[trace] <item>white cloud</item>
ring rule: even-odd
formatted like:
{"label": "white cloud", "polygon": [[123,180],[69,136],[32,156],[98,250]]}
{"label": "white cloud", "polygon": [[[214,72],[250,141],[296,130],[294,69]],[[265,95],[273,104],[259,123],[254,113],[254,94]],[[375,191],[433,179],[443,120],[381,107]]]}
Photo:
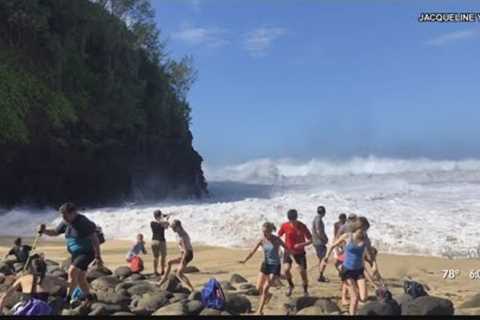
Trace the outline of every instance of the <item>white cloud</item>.
{"label": "white cloud", "polygon": [[244,46],[250,55],[256,57],[266,56],[268,53],[274,41],[287,34],[286,29],[277,27],[261,27],[246,34],[244,42]]}
{"label": "white cloud", "polygon": [[202,27],[182,26],[180,30],[172,34],[171,37],[172,39],[181,41],[189,45],[195,46],[220,47],[228,44],[229,40],[226,38],[227,32],[225,29],[210,27],[212,28]]}
{"label": "white cloud", "polygon": [[446,33],[431,39],[426,42],[427,45],[434,46],[441,46],[445,45],[462,40],[470,39],[475,37],[479,35],[479,30],[475,29],[470,30],[458,31]]}

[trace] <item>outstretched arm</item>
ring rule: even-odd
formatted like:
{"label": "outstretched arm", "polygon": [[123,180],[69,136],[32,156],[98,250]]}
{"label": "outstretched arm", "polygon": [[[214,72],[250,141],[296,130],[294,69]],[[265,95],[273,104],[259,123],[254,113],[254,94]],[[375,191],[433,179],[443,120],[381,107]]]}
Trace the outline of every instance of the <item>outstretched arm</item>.
{"label": "outstretched arm", "polygon": [[253,258],[253,256],[261,245],[262,244],[262,240],[260,240],[256,245],[254,248],[249,254],[243,261],[241,261],[239,262],[243,264],[246,263],[252,256]]}
{"label": "outstretched arm", "polygon": [[324,263],[328,263],[328,260],[333,250],[347,240],[348,236],[348,234],[345,234],[341,236],[328,248],[324,261]]}

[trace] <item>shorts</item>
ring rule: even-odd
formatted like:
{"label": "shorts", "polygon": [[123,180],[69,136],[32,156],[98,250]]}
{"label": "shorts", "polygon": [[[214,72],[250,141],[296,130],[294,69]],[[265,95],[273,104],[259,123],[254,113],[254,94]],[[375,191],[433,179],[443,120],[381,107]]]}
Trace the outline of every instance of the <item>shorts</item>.
{"label": "shorts", "polygon": [[193,260],[193,251],[189,250],[188,250],[184,253],[185,257],[184,264],[186,265]]}
{"label": "shorts", "polygon": [[95,256],[94,252],[89,252],[91,253],[78,253],[80,254],[73,253],[71,254],[71,258],[72,262],[71,265],[83,271],[87,271],[89,265],[95,260]]}
{"label": "shorts", "polygon": [[327,251],[327,247],[324,245],[314,245],[315,251],[316,249],[316,254],[318,258],[324,258],[326,255]]}
{"label": "shorts", "polygon": [[[296,264],[300,266],[302,269],[306,270],[307,268],[307,263],[305,251],[304,253],[298,254],[293,255],[293,259],[295,260]],[[291,264],[293,263],[292,259],[289,254],[284,254],[283,264]]]}
{"label": "shorts", "polygon": [[278,265],[274,264],[268,264],[264,262],[263,262],[260,269],[261,273],[268,275],[272,274],[276,276],[280,276],[281,269],[281,265],[279,263]]}
{"label": "shorts", "polygon": [[360,269],[352,270],[346,269],[344,268],[341,273],[341,277],[342,281],[345,281],[349,279],[356,281],[360,279],[364,279],[364,268]]}
{"label": "shorts", "polygon": [[153,240],[151,244],[152,253],[155,259],[161,256],[161,257],[165,258],[167,254],[167,250],[166,243],[165,241]]}

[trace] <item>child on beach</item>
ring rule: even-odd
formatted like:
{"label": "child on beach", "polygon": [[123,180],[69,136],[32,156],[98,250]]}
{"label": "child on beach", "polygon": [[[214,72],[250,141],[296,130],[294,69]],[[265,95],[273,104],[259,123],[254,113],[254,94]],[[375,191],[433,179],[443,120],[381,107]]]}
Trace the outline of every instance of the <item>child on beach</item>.
{"label": "child on beach", "polygon": [[134,245],[127,254],[126,261],[130,263],[134,256],[135,257],[139,256],[141,253],[146,254],[147,254],[147,252],[145,248],[145,243],[143,235],[141,233],[137,235],[136,243]]}
{"label": "child on beach", "polygon": [[184,270],[188,264],[193,260],[193,249],[190,238],[188,234],[184,229],[180,220],[173,220],[170,227],[177,235],[177,239],[180,252],[180,256],[169,260],[167,263],[167,268],[164,275],[162,279],[158,285],[161,286],[167,281],[170,272],[173,265],[178,264],[180,265],[176,273],[177,277],[186,284],[191,291],[194,291],[194,288],[190,281],[184,273]]}
{"label": "child on beach", "polygon": [[264,254],[264,261],[261,266],[257,282],[257,289],[260,293],[261,297],[259,306],[257,311],[257,315],[263,315],[264,306],[270,301],[272,294],[268,291],[275,281],[279,278],[281,269],[281,261],[279,251],[280,247],[283,247],[286,252],[290,253],[281,239],[272,233],[277,230],[273,223],[267,222],[262,225],[263,238],[258,241],[256,245],[246,258],[239,263],[245,264],[256,252],[260,246],[263,248]]}

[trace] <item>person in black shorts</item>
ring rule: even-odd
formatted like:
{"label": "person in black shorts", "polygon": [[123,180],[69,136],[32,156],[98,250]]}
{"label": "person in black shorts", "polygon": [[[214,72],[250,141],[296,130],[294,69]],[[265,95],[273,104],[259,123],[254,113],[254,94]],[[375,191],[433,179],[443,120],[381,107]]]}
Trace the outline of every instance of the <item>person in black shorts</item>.
{"label": "person in black shorts", "polygon": [[90,264],[95,261],[98,266],[103,264],[101,257],[100,244],[96,230],[96,225],[86,217],[78,213],[74,204],[70,203],[66,203],[60,207],[59,211],[64,220],[54,229],[47,229],[44,224],[39,226],[39,232],[48,236],[57,236],[65,233],[65,237],[67,249],[71,256],[71,264],[68,271],[68,280],[69,284],[67,294],[67,303],[69,303],[73,290],[78,286],[86,296],[87,303],[92,302],[95,298],[90,292],[90,288],[86,278],[86,272]]}
{"label": "person in black shorts", "polygon": [[[165,235],[165,231],[169,226],[168,220],[169,216],[162,213],[161,210],[155,210],[154,213],[154,219],[151,223],[152,237],[151,247],[153,256],[153,268],[155,276],[163,276],[165,272],[166,257],[167,253],[167,248]],[[158,273],[159,257],[160,259],[160,265],[161,271],[162,272]]]}

